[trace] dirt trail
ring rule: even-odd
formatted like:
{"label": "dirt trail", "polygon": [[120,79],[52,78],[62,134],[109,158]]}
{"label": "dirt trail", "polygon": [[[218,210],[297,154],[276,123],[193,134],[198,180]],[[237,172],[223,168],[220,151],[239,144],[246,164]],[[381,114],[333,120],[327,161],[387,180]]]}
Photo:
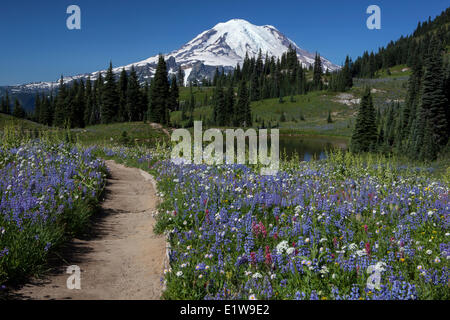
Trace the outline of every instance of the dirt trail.
{"label": "dirt trail", "polygon": [[[90,238],[74,239],[64,251],[64,263],[45,278],[40,280],[34,280],[13,294],[17,299],[159,299],[162,291],[161,279],[166,249],[164,236],[156,236],[153,232],[153,227],[155,223],[152,213],[156,208],[158,199],[150,175],[136,168],[129,168],[111,161],[106,161],[112,177],[108,179],[106,189],[105,200],[102,204],[102,210],[95,218]],[[66,268],[71,265],[78,265],[81,270],[81,289],[68,290],[66,282],[69,276],[66,272]]]}

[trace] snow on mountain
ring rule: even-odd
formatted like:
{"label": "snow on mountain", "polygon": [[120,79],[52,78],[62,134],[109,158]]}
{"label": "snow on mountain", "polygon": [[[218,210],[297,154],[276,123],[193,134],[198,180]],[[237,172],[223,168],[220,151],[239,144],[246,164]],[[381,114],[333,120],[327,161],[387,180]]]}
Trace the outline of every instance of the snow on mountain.
{"label": "snow on mountain", "polygon": [[[211,29],[203,32],[176,51],[169,53],[168,56],[173,56],[179,64],[186,64],[200,61],[206,65],[217,66],[230,66],[235,67],[239,62],[241,65],[247,52],[250,57],[257,56],[260,49],[264,55],[279,57],[288,50],[289,44],[297,50],[299,60],[307,66],[314,62],[314,54],[308,52],[300,48],[292,41],[286,37],[274,27],[269,25],[259,26],[254,25],[242,19],[234,19],[227,22],[218,24]],[[333,64],[326,59],[322,59],[325,67],[332,71],[337,70],[339,67]]]}
{"label": "snow on mountain", "polygon": [[[250,57],[258,55],[260,50],[264,55],[279,57],[288,50],[290,44],[296,50],[299,61],[307,67],[313,64],[315,54],[302,49],[296,44],[271,25],[257,26],[241,19],[233,19],[223,23],[219,23],[209,30],[204,31],[180,48],[165,55],[169,73],[175,73],[180,66],[185,71],[185,82],[201,79],[205,77],[212,78],[217,66],[223,68],[227,72],[233,69],[238,63],[242,65],[246,52]],[[141,82],[150,79],[154,74],[159,56],[153,56],[147,59],[121,67],[112,69],[117,75],[124,68],[128,71],[134,66]],[[58,81],[34,83],[11,87],[7,90],[23,92],[34,92],[58,87]],[[98,71],[90,74],[83,74],[71,77],[65,77],[64,81],[68,83],[76,79],[86,79],[89,75],[93,81],[98,77]],[[322,57],[323,69],[333,71],[341,68]],[[107,70],[101,70],[102,75]]]}

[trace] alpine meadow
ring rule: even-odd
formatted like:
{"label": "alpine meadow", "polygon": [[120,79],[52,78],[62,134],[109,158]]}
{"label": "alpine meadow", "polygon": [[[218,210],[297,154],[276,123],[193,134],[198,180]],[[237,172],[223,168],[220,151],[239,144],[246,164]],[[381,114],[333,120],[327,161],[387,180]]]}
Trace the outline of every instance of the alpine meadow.
{"label": "alpine meadow", "polygon": [[[211,4],[211,11],[173,13],[167,8],[158,18],[156,3],[148,26],[136,24],[122,4],[108,8],[108,14],[123,14],[123,31],[103,17],[94,5],[80,1],[79,10],[57,10],[79,23],[73,29],[42,20],[44,30],[63,28],[63,33],[41,33],[59,43],[57,35],[67,35],[75,43],[86,41],[93,47],[80,47],[81,56],[71,59],[78,49],[65,52],[46,42],[32,49],[7,48],[30,69],[14,74],[12,54],[3,68],[11,73],[0,79],[0,208],[0,300],[55,299],[94,300],[188,300],[181,311],[174,307],[173,315],[216,316],[219,310],[196,300],[264,300],[271,307],[270,300],[449,300],[450,214],[450,8],[421,7],[410,2],[414,12],[393,23],[390,5],[381,4],[381,29],[366,29],[366,8],[358,7],[360,31],[353,29],[350,4],[340,4],[346,22],[326,25],[331,38],[350,35],[355,40],[333,49],[320,39],[324,20],[308,18],[307,9],[323,10],[318,4],[299,5],[289,1],[302,18],[285,21],[274,8],[274,24],[285,26],[290,38],[272,25],[257,25],[271,7],[235,5],[232,20],[219,9],[228,4]],[[180,132],[195,136],[197,128],[204,131],[203,139],[189,139],[182,156],[194,155],[198,161],[183,161],[172,156]],[[258,160],[265,142],[273,161],[280,160],[272,174],[263,174],[268,164]],[[213,20],[217,23],[171,53],[158,53],[180,42],[186,34],[196,34]],[[243,133],[236,147],[225,143],[229,132]],[[128,64],[147,52],[135,52],[140,48],[152,48],[152,57]],[[27,80],[42,76],[47,81],[13,84],[25,74]],[[41,64],[32,56],[34,50],[48,54]],[[192,25],[178,20],[192,13]],[[406,33],[400,23],[417,25]],[[205,156],[214,147],[215,163]],[[90,37],[96,27],[104,39]],[[85,73],[97,63],[103,70]],[[148,4],[133,0],[144,12]],[[174,4],[174,10],[187,10],[183,4]],[[4,26],[19,38],[25,34]],[[135,33],[128,41],[121,36],[127,32]],[[76,67],[79,73],[60,75]],[[171,38],[174,25],[181,30]],[[7,4],[12,13],[18,5]],[[240,141],[245,146],[239,154]]]}

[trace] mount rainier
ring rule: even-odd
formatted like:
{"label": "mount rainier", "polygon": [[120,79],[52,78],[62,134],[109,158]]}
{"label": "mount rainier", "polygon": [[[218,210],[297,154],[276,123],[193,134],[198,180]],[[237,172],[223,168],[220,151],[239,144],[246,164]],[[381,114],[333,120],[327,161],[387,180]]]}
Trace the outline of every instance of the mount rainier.
{"label": "mount rainier", "polygon": [[[180,48],[165,55],[167,66],[169,73],[175,73],[180,66],[184,71],[186,83],[206,77],[211,79],[214,74],[216,67],[224,68],[225,72],[231,71],[239,63],[241,67],[247,52],[250,57],[258,55],[260,50],[264,55],[279,57],[288,50],[290,44],[296,51],[299,60],[306,68],[313,64],[315,54],[302,49],[296,44],[271,25],[257,26],[241,19],[233,19],[223,23],[219,23],[209,30],[204,31]],[[52,82],[39,82],[0,88],[0,95],[7,90],[14,96],[19,95],[23,103],[28,100],[33,100],[30,95],[27,100],[26,96],[38,92],[47,92],[58,87],[59,80]],[[141,82],[148,80],[153,76],[157,66],[158,56],[153,56],[148,59],[127,65],[114,68],[114,73],[118,75],[124,67],[128,72],[133,65]],[[70,84],[73,80],[86,79],[90,76],[92,81],[98,77],[99,72],[103,74],[107,70],[103,70],[87,74],[82,74],[68,77],[64,77],[64,82]],[[323,69],[333,71],[341,68],[322,57]]]}

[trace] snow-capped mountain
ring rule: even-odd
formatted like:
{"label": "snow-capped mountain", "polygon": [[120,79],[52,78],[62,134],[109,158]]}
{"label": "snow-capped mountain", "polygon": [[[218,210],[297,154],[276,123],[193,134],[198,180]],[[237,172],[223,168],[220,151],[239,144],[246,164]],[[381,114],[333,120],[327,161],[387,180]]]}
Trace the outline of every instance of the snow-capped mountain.
{"label": "snow-capped mountain", "polygon": [[[209,30],[204,31],[180,48],[165,55],[169,73],[175,73],[180,66],[184,71],[186,83],[195,79],[199,80],[205,77],[212,78],[217,66],[223,68],[227,72],[233,69],[239,63],[241,67],[247,52],[250,57],[258,55],[260,49],[264,58],[266,54],[270,56],[279,57],[288,50],[290,44],[296,50],[299,61],[307,67],[313,64],[315,54],[302,49],[296,44],[271,25],[257,26],[241,19],[233,19],[223,23],[219,23]],[[123,68],[128,71],[134,66],[142,83],[153,76],[157,66],[158,56],[153,56],[148,59],[113,69],[116,74],[120,73]],[[5,88],[13,94],[18,93],[45,91],[58,87],[58,80],[51,82],[43,82],[12,86]],[[70,77],[65,77],[64,80],[67,84],[76,79],[86,79],[89,75],[93,81],[98,77],[98,71],[90,74],[82,74]],[[324,71],[328,69],[334,71],[341,68],[322,57],[322,63]],[[101,70],[102,75],[107,70]]]}

